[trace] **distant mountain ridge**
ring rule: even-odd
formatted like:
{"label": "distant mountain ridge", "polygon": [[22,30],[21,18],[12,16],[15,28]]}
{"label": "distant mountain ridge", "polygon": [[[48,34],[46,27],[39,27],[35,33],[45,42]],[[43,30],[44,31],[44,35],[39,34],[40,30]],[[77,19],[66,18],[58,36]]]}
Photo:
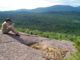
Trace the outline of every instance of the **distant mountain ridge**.
{"label": "distant mountain ridge", "polygon": [[44,8],[39,8],[31,10],[34,12],[80,12],[80,5],[79,7],[75,7],[66,5],[57,5],[53,6]]}
{"label": "distant mountain ridge", "polygon": [[65,5],[57,5],[53,6],[41,8],[38,8],[30,10],[26,9],[22,9],[10,11],[3,11],[6,12],[10,12],[23,13],[43,13],[47,12],[45,13],[54,12],[80,12],[80,6],[76,7]]}

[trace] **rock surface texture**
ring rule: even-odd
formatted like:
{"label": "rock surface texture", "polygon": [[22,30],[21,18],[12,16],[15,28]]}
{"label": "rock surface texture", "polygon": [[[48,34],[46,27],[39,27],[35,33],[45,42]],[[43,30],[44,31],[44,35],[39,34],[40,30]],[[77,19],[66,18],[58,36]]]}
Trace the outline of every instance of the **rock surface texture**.
{"label": "rock surface texture", "polygon": [[16,36],[13,36],[15,35],[11,33],[9,34],[2,34],[0,30],[0,60],[49,60],[53,59],[51,60],[59,60],[61,59],[56,59],[54,55],[53,57],[55,58],[50,58],[50,57],[47,59],[47,58],[49,54],[48,54],[46,58],[45,52],[46,54],[49,49],[50,52],[47,53],[51,53],[50,47],[51,48],[54,49],[58,48],[60,50],[57,50],[62,52],[60,49],[66,50],[63,52],[67,52],[64,54],[67,55],[67,54],[72,52],[76,49],[74,49],[71,42],[66,42],[68,41],[64,42],[64,41],[50,40],[47,38],[37,36],[33,35],[28,35],[23,33],[19,33],[22,35],[20,37]]}

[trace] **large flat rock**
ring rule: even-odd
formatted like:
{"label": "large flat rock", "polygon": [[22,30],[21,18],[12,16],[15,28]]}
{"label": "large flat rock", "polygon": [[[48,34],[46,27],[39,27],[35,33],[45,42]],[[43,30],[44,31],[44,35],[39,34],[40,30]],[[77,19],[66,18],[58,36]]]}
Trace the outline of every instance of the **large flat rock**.
{"label": "large flat rock", "polygon": [[23,44],[16,42],[12,42],[8,43],[0,44],[0,60],[44,60],[42,57],[42,56],[39,51],[37,51],[27,46],[26,46]]}
{"label": "large flat rock", "polygon": [[[23,37],[15,37],[17,36],[3,34],[0,32],[0,60],[45,60],[42,55],[41,52],[34,49],[22,43],[24,42],[22,42],[23,38],[22,40],[21,38]],[[21,40],[19,42],[19,39],[21,39]]]}
{"label": "large flat rock", "polygon": [[67,48],[67,53],[64,54],[67,56],[69,56],[71,52],[75,51],[75,49],[73,47],[73,43],[69,41],[61,41],[57,40],[53,39],[55,40],[50,40],[50,39],[38,36],[32,35],[30,35],[23,33],[20,32],[20,36],[16,36],[12,33],[8,34],[2,34],[0,30],[0,60],[46,60],[46,58],[45,58],[43,53],[42,52],[42,51],[32,48],[31,46],[35,44],[39,44],[43,46],[42,47],[46,46],[49,47],[53,47],[54,49],[54,47],[62,49],[64,49],[66,52],[65,48]]}

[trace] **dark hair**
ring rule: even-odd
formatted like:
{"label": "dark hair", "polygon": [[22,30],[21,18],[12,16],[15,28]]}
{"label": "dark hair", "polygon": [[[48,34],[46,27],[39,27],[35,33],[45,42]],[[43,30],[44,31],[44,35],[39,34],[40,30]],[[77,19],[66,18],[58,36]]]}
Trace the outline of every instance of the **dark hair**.
{"label": "dark hair", "polygon": [[8,22],[12,22],[12,21],[10,18],[6,18],[5,21]]}

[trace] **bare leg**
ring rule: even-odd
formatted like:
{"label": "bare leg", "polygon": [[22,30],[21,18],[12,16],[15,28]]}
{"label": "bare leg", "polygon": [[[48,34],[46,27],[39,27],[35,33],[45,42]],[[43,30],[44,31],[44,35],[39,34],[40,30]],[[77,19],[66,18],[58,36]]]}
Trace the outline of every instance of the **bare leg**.
{"label": "bare leg", "polygon": [[9,28],[11,32],[12,31],[14,34],[15,32],[15,35],[19,36],[19,34],[13,26],[9,27],[8,30]]}

